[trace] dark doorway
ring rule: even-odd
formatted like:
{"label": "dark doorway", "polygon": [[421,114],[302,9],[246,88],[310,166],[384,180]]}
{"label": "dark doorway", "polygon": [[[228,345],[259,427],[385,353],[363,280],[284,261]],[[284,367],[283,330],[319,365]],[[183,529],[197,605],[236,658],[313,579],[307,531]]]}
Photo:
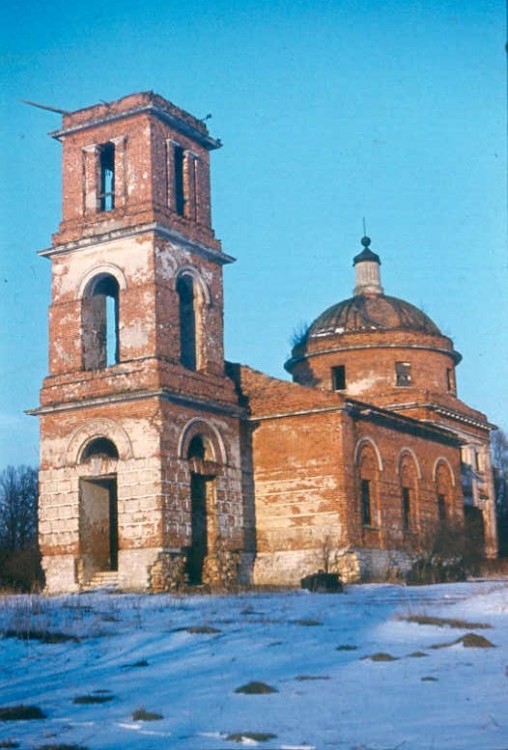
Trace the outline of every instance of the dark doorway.
{"label": "dark doorway", "polygon": [[208,478],[199,474],[191,473],[191,524],[192,528],[191,545],[188,557],[188,580],[191,585],[198,585],[202,583],[203,564],[208,551],[207,504],[207,488]]}
{"label": "dark doorway", "polygon": [[484,555],[485,534],[483,514],[479,508],[472,506],[464,506],[465,520],[465,528],[470,550],[482,556]]}
{"label": "dark doorway", "polygon": [[90,478],[80,478],[80,548],[86,575],[92,575],[96,572],[111,571],[118,571],[118,517],[117,484],[116,474],[108,477]]}

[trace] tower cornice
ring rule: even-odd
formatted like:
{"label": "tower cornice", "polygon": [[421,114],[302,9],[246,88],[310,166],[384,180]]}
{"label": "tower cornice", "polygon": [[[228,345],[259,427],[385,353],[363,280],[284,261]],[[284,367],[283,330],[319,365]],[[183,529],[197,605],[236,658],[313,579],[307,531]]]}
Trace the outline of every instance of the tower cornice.
{"label": "tower cornice", "polygon": [[132,227],[124,227],[101,234],[85,237],[65,243],[56,244],[49,248],[38,251],[38,255],[48,258],[69,253],[119,240],[137,237],[144,234],[153,233],[162,238],[178,244],[186,249],[190,249],[196,254],[223,265],[235,262],[235,258],[204,243],[187,237],[177,231],[157,222],[136,225]]}

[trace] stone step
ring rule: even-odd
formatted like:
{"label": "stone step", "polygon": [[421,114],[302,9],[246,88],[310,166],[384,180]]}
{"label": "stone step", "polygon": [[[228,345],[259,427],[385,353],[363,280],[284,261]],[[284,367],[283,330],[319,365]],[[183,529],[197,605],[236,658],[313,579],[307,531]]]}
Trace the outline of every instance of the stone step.
{"label": "stone step", "polygon": [[84,587],[86,590],[105,589],[112,590],[118,589],[119,584],[117,571],[102,571],[94,574]]}

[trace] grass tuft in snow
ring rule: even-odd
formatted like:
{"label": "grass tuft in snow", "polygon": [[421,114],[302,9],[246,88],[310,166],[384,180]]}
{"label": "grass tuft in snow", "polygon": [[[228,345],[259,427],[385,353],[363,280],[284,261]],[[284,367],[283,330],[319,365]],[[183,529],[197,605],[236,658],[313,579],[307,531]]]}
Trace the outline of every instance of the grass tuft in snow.
{"label": "grass tuft in snow", "polygon": [[235,693],[254,695],[276,693],[280,692],[277,689],[263,682],[259,681],[252,681],[248,683],[235,689]]}
{"label": "grass tuft in snow", "polygon": [[423,682],[438,682],[438,678],[431,676],[425,676],[421,678],[422,683]]}
{"label": "grass tuft in snow", "polygon": [[329,680],[330,678],[329,676],[325,675],[321,676],[305,675],[298,675],[295,679],[299,681],[310,681]]}
{"label": "grass tuft in snow", "polygon": [[141,707],[133,711],[132,718],[135,721],[157,721],[163,719],[163,717],[161,714],[154,712],[148,712],[145,708]]}
{"label": "grass tuft in snow", "polygon": [[78,643],[81,640],[75,636],[59,632],[53,632],[45,630],[19,629],[8,629],[3,633],[3,637],[8,638],[16,638],[19,640],[36,640],[42,643],[49,644],[57,644],[70,641]]}
{"label": "grass tuft in snow", "polygon": [[96,693],[77,696],[73,699],[73,704],[80,705],[89,705],[100,704],[112,701],[113,699],[113,695],[109,694],[109,691],[97,691]]}
{"label": "grass tuft in snow", "polygon": [[336,647],[337,652],[338,651],[342,651],[347,652],[354,651],[358,650],[358,647],[353,645],[349,645],[345,644],[346,645],[340,645]]}
{"label": "grass tuft in snow", "polygon": [[45,719],[46,715],[39,707],[22,705],[15,705],[17,706],[0,707],[0,721],[15,721],[36,720]]}
{"label": "grass tuft in snow", "polygon": [[416,651],[411,653],[408,655],[410,658],[421,658],[428,657],[428,654],[424,652],[420,651]]}
{"label": "grass tuft in snow", "polygon": [[18,742],[7,739],[7,740],[0,741],[0,748],[19,748],[20,746]]}
{"label": "grass tuft in snow", "polygon": [[124,668],[142,668],[150,666],[149,665],[149,663],[146,659],[142,659],[135,662],[128,664],[124,665]]}
{"label": "grass tuft in snow", "polygon": [[394,657],[394,656],[388,653],[384,652],[378,652],[364,658],[367,660],[378,662],[390,662],[398,660],[398,657]]}
{"label": "grass tuft in snow", "polygon": [[448,618],[442,618],[433,616],[419,615],[412,615],[405,617],[399,617],[400,620],[421,625],[433,625],[439,627],[449,627],[459,629],[471,630],[482,629],[487,629],[491,628],[491,625],[484,623],[475,623],[460,619]]}
{"label": "grass tuft in snow", "polygon": [[431,648],[436,650],[439,649],[451,647],[455,645],[461,644],[466,648],[494,648],[496,644],[494,644],[486,638],[475,633],[468,633],[463,636],[455,640],[450,642],[432,645]]}
{"label": "grass tuft in snow", "polygon": [[293,620],[292,623],[301,626],[309,627],[320,626],[323,624],[322,622],[317,620],[311,619],[300,619],[296,620]]}
{"label": "grass tuft in snow", "polygon": [[202,626],[188,626],[175,629],[173,632],[187,632],[193,634],[217,634],[222,632],[221,630],[211,626],[204,625]]}
{"label": "grass tuft in snow", "polygon": [[274,739],[276,739],[277,735],[270,733],[248,732],[238,732],[227,735],[226,740],[235,742],[240,743],[246,741],[261,742],[265,742]]}
{"label": "grass tuft in snow", "polygon": [[89,749],[81,745],[69,744],[44,744],[46,745],[36,747],[36,750],[87,750]]}

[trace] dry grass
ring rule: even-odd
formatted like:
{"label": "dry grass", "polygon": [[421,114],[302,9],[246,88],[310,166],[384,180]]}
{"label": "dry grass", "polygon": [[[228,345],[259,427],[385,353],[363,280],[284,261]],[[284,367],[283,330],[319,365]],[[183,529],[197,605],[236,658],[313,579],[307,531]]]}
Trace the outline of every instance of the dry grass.
{"label": "dry grass", "polygon": [[212,626],[204,625],[202,626],[190,626],[177,628],[172,632],[187,632],[193,634],[217,634],[223,631]]}
{"label": "dry grass", "polygon": [[496,645],[484,637],[475,633],[468,633],[463,636],[453,641],[439,644],[435,644],[430,647],[433,649],[440,649],[454,646],[455,645],[461,644],[466,648],[494,648]]}
{"label": "dry grass", "polygon": [[374,654],[366,657],[365,658],[371,661],[378,662],[392,662],[398,660],[398,657],[394,657],[394,656],[388,653],[382,652],[378,652]]}
{"label": "dry grass", "polygon": [[491,625],[484,623],[469,622],[465,620],[450,618],[442,618],[433,616],[419,615],[415,615],[417,614],[399,618],[400,620],[421,625],[431,625],[439,627],[446,627],[469,630],[483,629],[487,629],[491,628]]}
{"label": "dry grass", "polygon": [[73,704],[80,705],[90,705],[101,704],[109,702],[113,700],[113,696],[107,691],[97,691],[96,693],[77,696],[73,699]]}
{"label": "dry grass", "polygon": [[244,694],[255,695],[276,693],[280,692],[277,689],[263,682],[259,681],[252,681],[242,686],[237,688],[236,688],[234,692]]}
{"label": "dry grass", "polygon": [[46,714],[41,709],[35,706],[18,705],[12,706],[0,708],[0,721],[14,721],[37,720],[46,719]]}
{"label": "dry grass", "polygon": [[161,714],[154,712],[150,712],[146,710],[142,707],[140,707],[133,712],[132,717],[133,721],[157,721],[163,719],[163,717]]}
{"label": "dry grass", "polygon": [[71,641],[77,643],[81,640],[75,636],[59,632],[53,632],[45,630],[25,629],[10,629],[3,632],[3,637],[8,638],[15,638],[28,641],[32,640],[36,640],[42,643],[49,644],[57,644]]}

